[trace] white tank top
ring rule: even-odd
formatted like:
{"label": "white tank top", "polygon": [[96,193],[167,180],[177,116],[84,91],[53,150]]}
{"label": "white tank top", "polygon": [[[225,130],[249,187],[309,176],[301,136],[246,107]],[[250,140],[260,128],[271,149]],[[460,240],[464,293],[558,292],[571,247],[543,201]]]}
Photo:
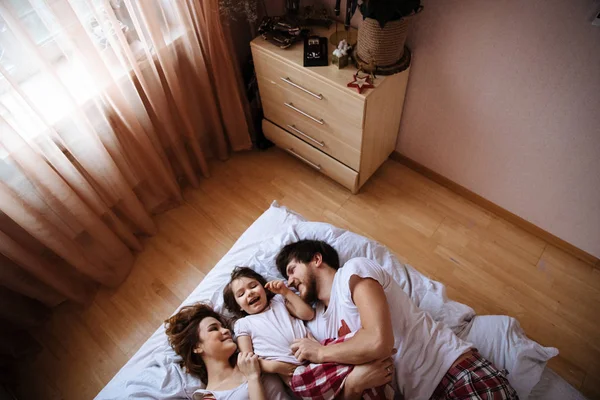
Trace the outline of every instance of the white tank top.
{"label": "white tank top", "polygon": [[[194,392],[192,396],[193,400],[199,400],[204,399],[206,395],[212,395],[215,400],[249,400],[248,384],[245,382],[235,389],[220,391],[214,391],[203,389],[199,389]],[[293,399],[285,391],[282,382],[278,376],[266,374],[261,378],[265,394],[267,399],[280,400],[284,400]]]}

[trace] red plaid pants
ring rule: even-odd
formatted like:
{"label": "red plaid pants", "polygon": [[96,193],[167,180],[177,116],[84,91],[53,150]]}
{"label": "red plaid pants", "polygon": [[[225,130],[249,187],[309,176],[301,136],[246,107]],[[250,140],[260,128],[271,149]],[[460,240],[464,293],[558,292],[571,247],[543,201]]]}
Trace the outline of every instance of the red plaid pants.
{"label": "red plaid pants", "polygon": [[[295,370],[290,383],[290,387],[296,396],[304,400],[332,400],[342,391],[344,383],[347,377],[353,369],[354,365],[347,365],[332,363],[315,364],[311,364],[300,366]],[[362,398],[368,400],[393,400],[394,392],[390,385],[386,385],[379,387],[366,390],[363,394]],[[354,332],[336,339],[326,339],[321,343],[326,345],[344,342],[354,336]]]}
{"label": "red plaid pants", "polygon": [[430,400],[518,400],[518,396],[507,380],[504,372],[499,370],[487,360],[482,357],[475,349],[472,355],[461,361],[455,365],[445,374]]}

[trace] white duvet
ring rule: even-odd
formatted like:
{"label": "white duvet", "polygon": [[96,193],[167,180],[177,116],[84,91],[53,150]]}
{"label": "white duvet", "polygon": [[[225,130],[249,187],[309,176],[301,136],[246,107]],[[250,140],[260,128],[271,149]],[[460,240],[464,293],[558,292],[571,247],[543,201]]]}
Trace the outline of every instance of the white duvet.
{"label": "white duvet", "polygon": [[[448,299],[443,285],[424,276],[409,265],[403,264],[386,248],[376,242],[351,232],[324,223],[310,222],[274,202],[270,208],[255,221],[184,302],[181,306],[200,301],[211,301],[219,311],[222,306],[222,290],[228,281],[232,269],[236,266],[250,266],[268,279],[282,279],[275,266],[274,259],[283,245],[301,239],[314,239],[325,240],[339,252],[341,264],[351,258],[359,256],[374,259],[385,268],[419,307],[431,314],[435,320],[446,324],[461,338],[474,344],[482,354],[496,365],[509,371],[508,379],[522,399],[585,399],[582,395],[553,372],[545,367],[547,360],[559,354],[557,349],[542,346],[527,338],[515,319],[507,316],[476,316],[472,308]],[[162,325],[98,395],[96,399],[150,398],[155,399],[191,399],[192,393],[203,385],[199,380],[183,372],[178,363],[180,359],[169,346]]]}

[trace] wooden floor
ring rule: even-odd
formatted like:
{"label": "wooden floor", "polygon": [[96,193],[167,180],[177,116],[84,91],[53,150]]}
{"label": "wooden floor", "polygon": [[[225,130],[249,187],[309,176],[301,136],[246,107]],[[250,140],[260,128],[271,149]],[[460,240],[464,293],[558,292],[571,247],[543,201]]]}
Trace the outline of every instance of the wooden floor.
{"label": "wooden floor", "polygon": [[91,399],[197,285],[240,235],[275,199],[311,220],[325,221],[375,239],[389,247],[402,261],[410,263],[423,273],[446,284],[450,298],[469,304],[480,314],[507,314],[517,318],[528,335],[544,345],[558,347],[561,355],[550,362],[551,367],[590,398],[600,398],[600,271],[504,221],[394,161],[387,161],[357,195],[353,196],[346,190],[279,150],[238,154],[226,163],[212,162],[213,177],[202,182],[199,189],[185,191],[185,205],[156,217],[160,234],[147,240],[127,281],[117,290],[101,290],[92,305],[85,309],[67,305],[59,307],[46,328],[35,335],[45,348],[34,365],[26,370],[25,383],[18,392],[23,398],[66,399]]}

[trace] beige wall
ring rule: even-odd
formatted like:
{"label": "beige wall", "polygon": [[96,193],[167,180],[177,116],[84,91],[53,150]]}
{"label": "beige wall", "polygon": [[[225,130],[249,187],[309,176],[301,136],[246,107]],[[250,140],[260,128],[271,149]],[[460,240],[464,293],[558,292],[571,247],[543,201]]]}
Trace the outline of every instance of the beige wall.
{"label": "beige wall", "polygon": [[[600,27],[591,26],[591,15],[600,8],[600,1],[584,0],[509,0],[503,1],[469,0],[423,0],[425,10],[416,20],[408,41],[414,55],[397,150],[403,154],[568,242],[600,258]],[[271,13],[284,2],[267,0]],[[359,25],[362,17],[358,11],[351,22],[355,26]],[[335,0],[320,0],[332,10]]]}
{"label": "beige wall", "polygon": [[591,254],[600,257],[600,27],[591,26],[591,15],[599,3],[587,0],[531,0],[525,1],[425,0],[425,9],[416,22],[409,40],[414,56],[397,148],[399,152]]}

